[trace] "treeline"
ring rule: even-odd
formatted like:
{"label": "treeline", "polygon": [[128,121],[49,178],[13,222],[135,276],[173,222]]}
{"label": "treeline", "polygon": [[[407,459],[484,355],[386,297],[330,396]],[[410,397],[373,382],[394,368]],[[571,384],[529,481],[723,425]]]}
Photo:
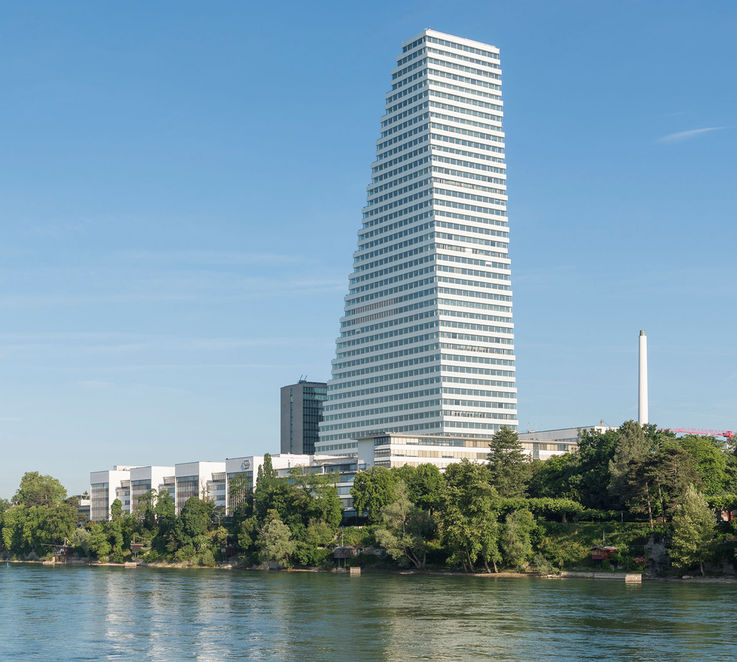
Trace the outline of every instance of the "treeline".
{"label": "treeline", "polygon": [[357,515],[351,526],[341,521],[343,514],[334,476],[313,474],[296,467],[287,478],[278,478],[267,455],[258,475],[255,491],[239,480],[231,481],[230,502],[237,504],[228,516],[207,499],[189,498],[178,515],[168,491],[146,493],[138,499],[134,513],[124,513],[120,501],[114,501],[108,522],[81,522],[76,503],[55,478],[26,473],[11,503],[0,499],[0,526],[3,555],[21,558],[46,558],[62,545],[71,546],[79,557],[122,563],[136,554],[145,561],[208,565],[235,560],[243,566],[332,566],[335,547],[351,547],[345,555],[364,552],[348,563],[373,563],[382,567],[447,568],[469,571],[528,570],[547,572],[591,563],[591,544],[615,545],[617,550],[605,564],[631,569],[645,567],[647,540],[667,549],[659,560],[661,569],[704,570],[705,564],[735,560],[735,523],[720,521],[720,512],[737,510],[737,457],[733,449],[709,437],[680,437],[629,421],[615,431],[583,433],[576,452],[541,461],[530,461],[515,432],[503,428],[492,439],[487,463],[455,462],[442,473],[432,464],[388,469],[377,467],[356,474],[352,494]]}
{"label": "treeline", "polygon": [[110,520],[101,522],[80,522],[76,502],[66,498],[66,491],[57,479],[35,473],[26,473],[12,502],[0,501],[0,526],[2,530],[2,552],[20,558],[46,558],[61,545],[71,546],[80,557],[120,563],[132,559],[131,544],[140,545],[140,555],[147,562],[176,562],[208,566],[236,557],[239,562],[247,566],[263,564],[284,566],[293,564],[315,566],[322,564],[330,554],[329,544],[335,540],[342,516],[342,508],[333,476],[304,473],[299,467],[293,470],[289,478],[277,478],[268,454],[258,472],[256,491],[249,490],[244,481],[232,481],[231,499],[237,503],[231,516],[227,516],[208,499],[189,498],[178,515],[168,491],[150,492],[140,496],[133,513],[124,513],[119,499],[112,503]]}
{"label": "treeline", "polygon": [[[619,523],[645,521],[647,529],[666,544],[672,565],[683,570],[697,567],[703,572],[704,563],[721,558],[726,547],[733,558],[734,531],[731,524],[718,525],[718,511],[737,509],[737,457],[734,450],[709,437],[689,436],[679,438],[652,425],[641,426],[630,420],[618,429],[605,432],[589,431],[582,434],[577,452],[531,462],[522,449],[517,433],[503,428],[491,440],[488,464],[473,464],[467,461],[450,465],[442,475],[433,465],[388,469],[376,467],[357,475],[352,492],[356,509],[373,525],[375,539],[396,561],[422,569],[430,558],[467,571],[503,567],[525,569],[532,563],[543,570],[567,557],[551,543],[551,531],[562,531],[550,523],[573,520],[606,522],[610,531],[627,528]],[[645,559],[622,544],[613,560],[625,567],[643,567]]]}

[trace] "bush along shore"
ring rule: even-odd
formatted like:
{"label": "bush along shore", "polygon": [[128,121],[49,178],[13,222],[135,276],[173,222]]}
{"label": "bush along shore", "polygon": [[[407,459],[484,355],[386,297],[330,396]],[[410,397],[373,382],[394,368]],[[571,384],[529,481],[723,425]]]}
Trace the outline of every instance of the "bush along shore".
{"label": "bush along shore", "polygon": [[390,469],[375,467],[357,474],[352,491],[357,517],[345,521],[333,476],[310,474],[296,467],[288,478],[277,477],[267,455],[252,492],[244,482],[231,481],[230,502],[236,504],[231,515],[220,512],[209,499],[191,497],[177,514],[168,491],[150,492],[140,496],[133,513],[124,513],[120,501],[114,501],[108,522],[81,522],[76,504],[56,478],[27,472],[11,502],[0,499],[1,555],[6,560],[40,560],[56,558],[99,563],[144,563],[157,565],[332,569],[353,566],[383,570],[554,574],[564,571],[640,571],[660,577],[691,575],[731,576],[735,573],[737,529],[731,515],[737,508],[737,456],[734,449],[710,437],[676,435],[629,421],[611,432],[583,432],[577,452],[531,462],[523,451],[516,432],[503,428],[492,439],[487,463],[457,462],[442,473],[431,463]]}

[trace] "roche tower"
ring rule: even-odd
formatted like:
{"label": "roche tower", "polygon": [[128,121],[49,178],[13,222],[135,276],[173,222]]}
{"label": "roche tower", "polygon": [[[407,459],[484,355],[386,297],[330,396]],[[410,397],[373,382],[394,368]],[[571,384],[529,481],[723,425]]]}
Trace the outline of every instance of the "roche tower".
{"label": "roche tower", "polygon": [[336,350],[316,453],[353,453],[356,439],[380,431],[428,435],[490,436],[503,425],[516,429],[517,421],[504,136],[499,50],[492,46],[428,29],[404,44],[392,74],[365,207]]}

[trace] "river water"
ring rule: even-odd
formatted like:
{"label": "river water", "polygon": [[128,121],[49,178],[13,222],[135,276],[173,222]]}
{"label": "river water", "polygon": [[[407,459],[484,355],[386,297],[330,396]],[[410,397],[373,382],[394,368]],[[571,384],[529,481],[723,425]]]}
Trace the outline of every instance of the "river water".
{"label": "river water", "polygon": [[172,660],[484,660],[565,660],[588,659],[662,660],[737,660],[737,585],[646,582],[639,586],[611,580],[560,580],[366,574],[355,578],[340,574],[93,567],[56,568],[25,565],[1,566],[0,571],[0,660],[96,660],[101,659]]}

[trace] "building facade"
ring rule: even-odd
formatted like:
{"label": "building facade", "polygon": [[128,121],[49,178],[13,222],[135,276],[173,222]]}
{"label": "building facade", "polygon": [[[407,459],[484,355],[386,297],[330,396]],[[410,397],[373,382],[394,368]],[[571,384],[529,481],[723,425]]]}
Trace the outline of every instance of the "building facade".
{"label": "building facade", "polygon": [[139,498],[144,494],[154,490],[158,493],[159,489],[168,489],[173,501],[175,495],[169,485],[165,484],[165,478],[173,476],[175,472],[175,466],[142,466],[130,468],[130,512],[135,512]]}
{"label": "building facade", "polygon": [[585,426],[537,431],[530,431],[518,434],[523,447],[531,451],[533,459],[545,460],[552,456],[576,450],[580,434],[584,432],[592,431],[603,433],[616,428],[609,426],[602,425]]}
{"label": "building facade", "polygon": [[503,117],[499,50],[493,46],[429,30],[406,42],[392,74],[365,207],[336,348],[316,453],[357,453],[357,440],[379,431],[416,435],[436,435],[486,439],[503,426],[517,429],[517,409]]}
{"label": "building facade", "polygon": [[[167,490],[175,505],[176,514],[180,512],[188,499],[193,497],[211,499],[220,513],[229,515],[241,500],[256,487],[259,469],[264,463],[264,455],[229,458],[221,462],[186,462],[167,467],[157,466],[117,466],[108,471],[95,471],[90,473],[90,493],[89,520],[102,521],[110,518],[110,510],[115,498],[120,499],[123,512],[133,513],[141,495],[151,490]],[[354,456],[320,456],[300,454],[276,454],[271,456],[272,467],[278,477],[288,477],[293,469],[299,467],[308,473],[328,474],[334,477],[339,497],[344,510],[352,509],[352,498],[350,492],[356,472],[367,467]]]}
{"label": "building facade", "polygon": [[327,396],[327,384],[323,382],[309,382],[301,379],[297,384],[281,387],[281,454],[314,454],[319,432],[319,425],[323,417],[323,404]]}
{"label": "building facade", "polygon": [[116,499],[120,500],[124,512],[130,512],[130,472],[133,467],[122,465],[115,465],[112,470],[90,472],[90,520],[95,521],[109,520],[111,506]]}

